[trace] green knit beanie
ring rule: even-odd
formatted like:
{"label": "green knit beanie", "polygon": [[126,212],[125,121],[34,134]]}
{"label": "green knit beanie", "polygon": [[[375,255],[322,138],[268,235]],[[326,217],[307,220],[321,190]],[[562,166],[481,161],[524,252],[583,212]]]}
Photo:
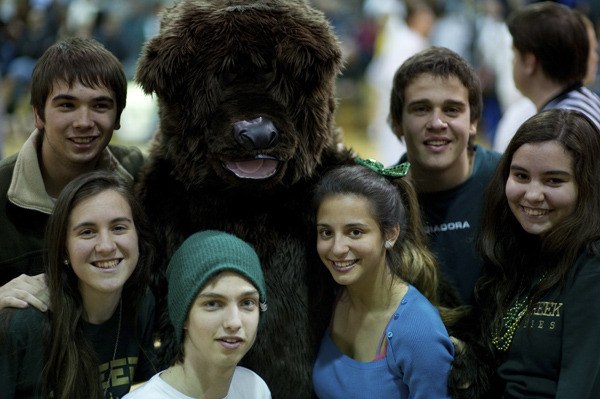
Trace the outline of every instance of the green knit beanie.
{"label": "green knit beanie", "polygon": [[207,230],[193,234],[187,238],[172,256],[167,269],[168,291],[168,309],[170,318],[175,331],[177,345],[182,341],[184,323],[187,318],[188,313],[199,292],[212,277],[223,271],[234,271],[248,279],[258,289],[261,310],[266,310],[266,288],[263,274],[259,259],[255,251],[249,244],[235,236],[221,231]]}

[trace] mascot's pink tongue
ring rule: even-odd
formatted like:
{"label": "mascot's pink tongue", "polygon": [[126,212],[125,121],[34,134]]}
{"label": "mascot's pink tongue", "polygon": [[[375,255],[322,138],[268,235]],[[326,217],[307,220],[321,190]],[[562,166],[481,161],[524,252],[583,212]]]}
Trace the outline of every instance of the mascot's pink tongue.
{"label": "mascot's pink tongue", "polygon": [[235,174],[238,178],[257,179],[264,179],[274,175],[277,170],[278,161],[273,159],[257,159],[253,160],[236,162],[232,161],[225,162],[225,167]]}

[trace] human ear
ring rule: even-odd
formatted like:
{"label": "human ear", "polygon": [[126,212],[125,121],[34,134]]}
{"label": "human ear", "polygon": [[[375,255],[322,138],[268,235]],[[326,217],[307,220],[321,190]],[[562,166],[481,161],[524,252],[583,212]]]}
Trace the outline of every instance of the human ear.
{"label": "human ear", "polygon": [[402,124],[392,119],[390,124],[391,126],[392,131],[398,139],[402,140],[403,136]]}
{"label": "human ear", "polygon": [[532,53],[524,53],[526,54],[522,54],[522,58],[524,70],[527,75],[533,75],[537,67],[538,62],[536,56]]}
{"label": "human ear", "polygon": [[393,247],[400,233],[400,228],[399,224],[397,224],[391,228],[387,230],[385,235],[386,243],[390,242],[390,247]]}
{"label": "human ear", "polygon": [[473,121],[471,121],[469,127],[469,136],[471,137],[475,137],[477,133],[477,128],[479,121],[477,120]]}
{"label": "human ear", "polygon": [[38,111],[35,107],[32,107],[32,111],[34,116],[34,125],[38,130],[42,130],[44,128],[45,124],[42,117],[40,115]]}

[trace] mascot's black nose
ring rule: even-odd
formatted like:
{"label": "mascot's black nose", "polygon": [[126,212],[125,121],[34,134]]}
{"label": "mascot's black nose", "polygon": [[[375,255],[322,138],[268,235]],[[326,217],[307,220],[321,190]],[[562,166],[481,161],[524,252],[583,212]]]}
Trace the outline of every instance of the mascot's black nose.
{"label": "mascot's black nose", "polygon": [[235,140],[247,150],[258,150],[271,148],[277,143],[279,134],[271,120],[259,117],[249,121],[239,121],[234,123],[233,126]]}

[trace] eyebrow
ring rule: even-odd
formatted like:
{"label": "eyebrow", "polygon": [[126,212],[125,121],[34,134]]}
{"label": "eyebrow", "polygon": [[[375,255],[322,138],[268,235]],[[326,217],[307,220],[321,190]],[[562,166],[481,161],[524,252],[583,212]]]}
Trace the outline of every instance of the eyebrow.
{"label": "eyebrow", "polygon": [[[541,174],[546,175],[557,175],[572,176],[572,174],[566,171],[562,170],[548,170],[550,171],[545,171]],[[511,170],[523,171],[527,172],[528,170],[525,168],[517,164],[511,164],[510,169]]]}
{"label": "eyebrow", "polygon": [[[120,217],[110,220],[110,224],[120,223],[125,222],[132,223],[133,225],[133,221],[129,218],[125,217]],[[72,230],[75,230],[82,227],[96,225],[97,223],[89,221],[85,221],[73,226]]]}
{"label": "eyebrow", "polygon": [[427,99],[416,99],[418,100],[414,100],[407,103],[407,106],[415,105],[426,104],[431,104],[431,101]]}
{"label": "eyebrow", "polygon": [[[456,106],[466,106],[467,102],[460,100],[450,99],[446,99],[441,103],[445,106],[451,105]],[[407,103],[407,106],[425,104],[432,104],[432,100],[425,98],[421,98],[423,99],[417,99]]]}
{"label": "eyebrow", "polygon": [[[66,94],[59,94],[55,96],[54,96],[51,101],[53,102],[63,100],[68,100],[72,101],[78,99],[78,97],[72,95]],[[92,101],[99,102],[105,101],[109,102],[114,103],[114,99],[112,97],[108,96],[97,96],[99,97],[94,97]]]}
{"label": "eyebrow", "polygon": [[[198,294],[198,298],[224,298],[227,296],[225,295],[214,292],[209,291],[202,293]],[[245,291],[239,294],[239,297],[245,297],[249,296],[258,295],[259,294],[257,290],[256,289],[252,289],[252,290]]]}
{"label": "eyebrow", "polygon": [[[363,227],[368,227],[369,225],[365,223],[350,223],[343,226],[346,228]],[[317,227],[329,227],[330,225],[326,223],[317,223]]]}
{"label": "eyebrow", "polygon": [[445,105],[462,106],[466,106],[467,104],[467,102],[461,100],[457,100],[449,99],[450,100],[446,100],[442,103]]}

